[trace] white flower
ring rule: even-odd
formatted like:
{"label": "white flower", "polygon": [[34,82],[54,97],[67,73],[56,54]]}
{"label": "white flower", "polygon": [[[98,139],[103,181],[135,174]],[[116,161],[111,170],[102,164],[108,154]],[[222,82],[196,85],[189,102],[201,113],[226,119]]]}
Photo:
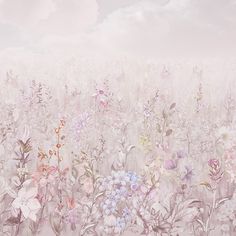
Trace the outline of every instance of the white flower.
{"label": "white flower", "polygon": [[28,173],[28,169],[26,165],[25,167],[19,167],[17,170],[19,176],[21,177],[27,174]]}
{"label": "white flower", "polygon": [[21,210],[23,215],[26,219],[28,218],[34,221],[36,221],[36,215],[39,210],[41,207],[41,206],[37,198],[36,199],[37,193],[37,188],[34,187],[29,189],[23,188],[19,190],[17,198],[13,201],[12,206],[17,209],[19,209]]}

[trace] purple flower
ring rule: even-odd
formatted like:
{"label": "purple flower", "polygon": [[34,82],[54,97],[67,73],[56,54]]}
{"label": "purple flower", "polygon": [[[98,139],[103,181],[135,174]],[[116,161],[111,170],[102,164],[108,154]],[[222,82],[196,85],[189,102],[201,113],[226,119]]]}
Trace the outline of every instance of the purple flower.
{"label": "purple flower", "polygon": [[177,166],[177,161],[172,159],[168,159],[170,160],[166,160],[164,163],[164,168],[168,170],[172,170],[176,168]]}
{"label": "purple flower", "polygon": [[185,166],[186,171],[183,178],[181,179],[183,180],[190,181],[193,175],[193,169],[191,169],[187,166]]}
{"label": "purple flower", "polygon": [[131,171],[130,170],[127,174],[130,180],[130,182],[135,183],[138,181],[138,177],[137,174]]}
{"label": "purple flower", "polygon": [[143,112],[145,117],[149,117],[151,114],[151,110],[146,106],[145,105],[144,110]]}
{"label": "purple flower", "polygon": [[124,218],[118,217],[116,221],[116,225],[115,230],[116,232],[120,232],[124,230],[126,226],[126,223]]}
{"label": "purple flower", "polygon": [[139,187],[140,186],[136,183],[131,183],[131,189],[132,191],[136,191]]}
{"label": "purple flower", "polygon": [[90,118],[90,117],[89,113],[85,112],[80,115],[79,116],[78,118],[74,120],[73,124],[73,128],[76,138],[76,139],[79,143],[81,131],[85,128]]}
{"label": "purple flower", "polygon": [[125,207],[122,212],[123,214],[122,215],[127,222],[130,218],[131,216],[131,214],[130,210],[126,207]]}
{"label": "purple flower", "polygon": [[184,158],[186,157],[186,153],[182,150],[178,150],[180,151],[177,151],[177,156],[179,159]]}
{"label": "purple flower", "polygon": [[107,198],[103,204],[102,202],[102,208],[105,214],[108,215],[109,215],[115,212],[116,206],[116,201],[114,199],[108,198],[108,200]]}

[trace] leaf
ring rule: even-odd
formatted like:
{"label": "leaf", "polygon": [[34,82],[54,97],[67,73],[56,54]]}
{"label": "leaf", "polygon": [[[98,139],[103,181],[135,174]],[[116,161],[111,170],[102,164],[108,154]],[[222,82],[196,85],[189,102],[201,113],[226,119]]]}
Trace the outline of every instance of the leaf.
{"label": "leaf", "polygon": [[17,196],[16,192],[11,188],[9,186],[6,190],[6,191],[12,198],[16,198]]}
{"label": "leaf", "polygon": [[130,145],[127,149],[127,153],[128,153],[133,149],[136,147],[134,145]]}
{"label": "leaf", "polygon": [[212,191],[212,186],[207,182],[203,182],[199,184],[205,186],[208,190]]}
{"label": "leaf", "polygon": [[62,230],[60,224],[60,223],[55,222],[56,219],[51,213],[50,217],[49,221],[50,219],[50,224],[52,228],[52,229],[56,235],[59,235],[60,231]]}
{"label": "leaf", "polygon": [[157,132],[161,133],[162,130],[160,124],[157,124]]}
{"label": "leaf", "polygon": [[175,108],[176,104],[177,103],[172,103],[169,109],[171,110],[171,109]]}
{"label": "leaf", "polygon": [[204,224],[202,221],[203,220],[197,219],[197,221],[201,226],[204,230],[204,227],[205,229]]}
{"label": "leaf", "polygon": [[101,192],[99,193],[95,196],[94,202],[95,201],[101,196],[105,193],[103,192]]}
{"label": "leaf", "polygon": [[93,176],[93,172],[92,171],[89,167],[85,166],[84,168],[85,168],[87,176]]}
{"label": "leaf", "polygon": [[167,115],[165,111],[163,109],[162,114],[163,118],[166,119],[167,117]]}
{"label": "leaf", "polygon": [[155,175],[152,175],[151,180],[152,185],[155,186],[156,184],[156,182]]}
{"label": "leaf", "polygon": [[95,225],[96,227],[96,223],[92,223],[88,225],[81,230],[81,235],[85,234],[85,232],[94,227]]}
{"label": "leaf", "polygon": [[25,143],[21,140],[18,140],[18,144],[20,145],[23,152],[23,153],[27,153],[31,151],[32,149],[30,142],[31,141],[29,137]]}
{"label": "leaf", "polygon": [[172,129],[168,129],[166,132],[166,136],[168,136],[172,134]]}
{"label": "leaf", "polygon": [[217,208],[226,201],[230,199],[227,197],[225,198],[219,199],[215,206],[215,208]]}
{"label": "leaf", "polygon": [[78,176],[78,171],[74,166],[72,169],[72,175],[76,180]]}
{"label": "leaf", "polygon": [[197,203],[200,201],[197,199],[190,199],[183,202],[180,202],[175,208],[175,214],[171,214],[174,215],[175,222],[179,221],[190,222],[196,215],[198,213],[197,208],[192,205],[192,204]]}

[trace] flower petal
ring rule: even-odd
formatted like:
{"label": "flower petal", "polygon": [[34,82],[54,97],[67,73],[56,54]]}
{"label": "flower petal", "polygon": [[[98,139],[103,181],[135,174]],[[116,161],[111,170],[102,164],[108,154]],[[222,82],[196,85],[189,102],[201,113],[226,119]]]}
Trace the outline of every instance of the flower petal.
{"label": "flower petal", "polygon": [[41,206],[38,200],[39,199],[33,198],[28,201],[27,206],[28,206],[30,210],[37,210],[41,208]]}
{"label": "flower petal", "polygon": [[31,213],[30,211],[29,217],[27,218],[29,218],[35,222],[36,222],[36,214],[33,210]]}
{"label": "flower petal", "polygon": [[15,208],[20,208],[21,207],[21,203],[20,198],[16,198],[12,203],[12,206]]}
{"label": "flower petal", "polygon": [[18,197],[17,196],[16,192],[11,188],[9,186],[6,190],[9,195],[14,198]]}
{"label": "flower petal", "polygon": [[27,218],[28,218],[30,214],[30,210],[28,206],[21,206],[21,210],[24,217]]}
{"label": "flower petal", "polygon": [[26,193],[26,189],[25,188],[21,188],[18,193],[18,197],[20,197],[20,198],[24,197]]}
{"label": "flower petal", "polygon": [[29,189],[28,189],[25,196],[27,199],[33,198],[37,195],[38,191],[38,189],[34,187]]}

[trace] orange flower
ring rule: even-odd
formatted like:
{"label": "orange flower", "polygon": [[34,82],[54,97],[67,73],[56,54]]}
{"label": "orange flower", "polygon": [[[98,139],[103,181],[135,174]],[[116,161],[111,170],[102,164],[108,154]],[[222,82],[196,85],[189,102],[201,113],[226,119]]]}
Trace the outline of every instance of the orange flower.
{"label": "orange flower", "polygon": [[75,208],[75,200],[72,196],[72,198],[68,197],[66,201],[67,201],[67,205],[69,209],[71,209]]}

